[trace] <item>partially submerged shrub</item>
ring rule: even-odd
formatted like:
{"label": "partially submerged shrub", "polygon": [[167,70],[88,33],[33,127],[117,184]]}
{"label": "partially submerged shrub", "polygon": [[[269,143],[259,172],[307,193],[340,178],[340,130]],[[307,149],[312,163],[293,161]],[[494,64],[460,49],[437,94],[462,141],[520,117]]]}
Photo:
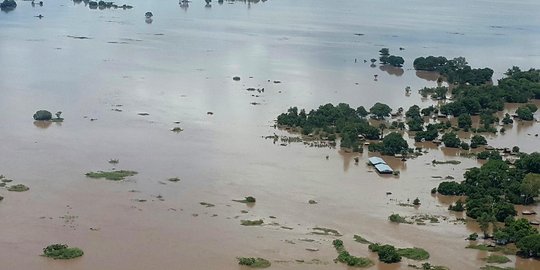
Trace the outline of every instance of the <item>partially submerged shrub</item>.
{"label": "partially submerged shrub", "polygon": [[241,220],[241,225],[246,226],[258,226],[263,224],[265,222],[261,219],[257,220]]}
{"label": "partially submerged shrub", "polygon": [[393,214],[388,217],[389,221],[396,223],[407,223],[405,218],[400,216],[399,214]]}
{"label": "partially submerged shrub", "polygon": [[359,267],[368,267],[373,265],[373,263],[370,259],[366,258],[358,257],[350,255],[346,250],[343,244],[342,240],[337,239],[333,241],[333,244],[335,248],[338,253],[338,257],[334,260],[342,263],[346,263],[348,266]]}
{"label": "partially submerged shrub", "polygon": [[237,258],[239,265],[244,265],[253,268],[267,268],[271,266],[271,265],[270,261],[267,260],[262,258],[244,257],[237,257]]}
{"label": "partially submerged shrub", "polygon": [[38,110],[33,116],[34,120],[41,121],[47,121],[52,119],[52,113],[46,110]]}
{"label": "partially submerged shrub", "polygon": [[95,172],[91,172],[84,174],[88,177],[93,178],[104,178],[108,180],[119,181],[125,179],[126,177],[133,176],[137,174],[137,172],[133,171],[124,170],[120,170],[118,171],[113,171],[107,172],[101,171]]}
{"label": "partially submerged shrub", "polygon": [[66,245],[62,244],[52,244],[43,249],[43,256],[55,259],[71,259],[82,256],[84,253],[81,249],[74,247],[76,248],[71,248]]}
{"label": "partially submerged shrub", "polygon": [[246,196],[244,200],[234,200],[232,201],[243,203],[255,203],[256,201],[255,197],[249,196],[247,198]]}
{"label": "partially submerged shrub", "polygon": [[22,184],[16,184],[18,185],[9,186],[7,190],[9,191],[20,192],[28,191],[29,189],[30,188]]}

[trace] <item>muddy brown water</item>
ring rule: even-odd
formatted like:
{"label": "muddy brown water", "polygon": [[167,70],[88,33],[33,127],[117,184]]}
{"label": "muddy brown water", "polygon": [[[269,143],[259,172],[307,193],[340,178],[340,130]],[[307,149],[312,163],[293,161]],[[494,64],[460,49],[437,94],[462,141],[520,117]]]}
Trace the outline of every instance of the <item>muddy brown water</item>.
{"label": "muddy brown water", "polygon": [[[188,7],[153,1],[129,1],[136,7],[131,10],[89,10],[85,5],[60,0],[34,8],[25,1],[9,13],[0,12],[0,105],[4,114],[0,121],[0,173],[30,187],[28,192],[16,193],[0,190],[0,249],[1,269],[119,269],[239,269],[235,256],[263,257],[273,261],[272,269],[347,269],[345,265],[333,263],[336,253],[331,243],[335,237],[310,234],[315,226],[337,229],[351,254],[377,259],[365,246],[351,240],[356,233],[370,240],[404,247],[419,246],[431,252],[430,263],[457,269],[479,269],[488,253],[465,249],[468,234],[480,231],[474,222],[454,224],[451,220],[464,216],[446,210],[458,198],[430,195],[430,190],[450,175],[460,181],[466,168],[480,165],[476,160],[460,157],[458,151],[426,143],[417,144],[429,152],[413,161],[385,158],[393,168],[402,171],[399,177],[377,175],[366,163],[369,153],[365,151],[356,165],[353,155],[328,148],[312,148],[296,142],[283,147],[261,137],[274,134],[294,136],[273,128],[273,119],[292,105],[310,109],[326,103],[348,102],[353,107],[383,102],[394,108],[436,104],[414,91],[425,86],[436,86],[436,75],[412,71],[412,59],[421,55],[465,56],[474,67],[493,67],[497,79],[511,66],[540,67],[539,4],[535,1],[483,1],[434,4],[417,0],[402,4],[388,1],[269,1],[248,5],[242,2],[206,7],[204,1],[193,1]],[[525,152],[539,151],[539,124],[518,121],[504,135],[488,136],[489,144],[498,147],[518,146]],[[39,256],[43,247],[52,243],[64,243],[82,248],[86,255],[73,261],[55,261]],[[369,62],[384,45],[407,60],[402,70],[371,67]],[[392,212],[407,216],[426,214],[448,217],[448,221],[423,225],[391,224],[386,219]],[[137,175],[121,182],[85,178],[85,172],[115,168],[139,171]],[[63,111],[64,123],[33,122],[31,116],[37,110]],[[540,262],[513,257],[507,265],[527,270],[540,268]],[[377,264],[370,269],[407,269],[410,260],[397,264]],[[264,219],[264,226],[241,227],[240,219]],[[258,199],[253,207],[231,201],[251,195]],[[431,160],[461,160],[461,165],[431,165]],[[418,208],[399,206],[418,197],[422,204]],[[153,24],[145,24],[143,14],[150,10],[154,13]],[[266,89],[258,96],[245,90],[250,87]],[[180,177],[180,183],[167,182],[167,178]],[[185,130],[177,134],[169,130],[177,126]],[[109,159],[119,159],[119,165],[108,164]],[[404,94],[406,85],[413,89],[411,95]],[[509,113],[518,108],[512,104],[506,106]],[[41,21],[33,17],[37,12],[45,16]],[[529,210],[540,212],[539,206],[527,206]],[[216,207],[204,207],[200,202],[212,203]],[[78,40],[67,36],[89,37]]]}

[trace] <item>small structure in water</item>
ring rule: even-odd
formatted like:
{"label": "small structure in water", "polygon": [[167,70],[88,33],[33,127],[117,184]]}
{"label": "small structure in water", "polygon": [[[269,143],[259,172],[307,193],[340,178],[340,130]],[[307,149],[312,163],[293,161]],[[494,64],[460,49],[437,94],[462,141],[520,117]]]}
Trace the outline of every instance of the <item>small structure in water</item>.
{"label": "small structure in water", "polygon": [[393,172],[392,168],[381,158],[379,157],[372,157],[368,159],[371,166],[372,164],[380,174],[392,174]]}

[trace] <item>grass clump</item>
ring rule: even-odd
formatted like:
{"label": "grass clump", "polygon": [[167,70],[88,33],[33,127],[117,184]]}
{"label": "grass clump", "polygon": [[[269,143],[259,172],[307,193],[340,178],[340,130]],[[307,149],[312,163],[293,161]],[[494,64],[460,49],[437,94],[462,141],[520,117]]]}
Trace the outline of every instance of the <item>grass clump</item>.
{"label": "grass clump", "polygon": [[466,248],[470,249],[474,249],[483,251],[496,252],[502,252],[503,254],[510,255],[514,255],[517,253],[517,249],[514,245],[500,246],[494,246],[483,244],[473,244],[475,243],[468,245]]}
{"label": "grass clump", "polygon": [[241,220],[241,225],[246,226],[258,226],[263,224],[265,222],[261,219],[257,220]]}
{"label": "grass clump", "polygon": [[270,261],[267,260],[262,258],[244,257],[239,257],[237,258],[239,265],[249,266],[247,267],[256,268],[267,268],[271,266],[271,265]]}
{"label": "grass clump", "polygon": [[214,207],[215,205],[210,203],[204,202],[200,202],[200,205],[210,208],[208,207]]}
{"label": "grass clump", "polygon": [[372,242],[371,242],[359,235],[354,235],[354,240],[357,242],[364,244],[372,244]]}
{"label": "grass clump", "polygon": [[62,244],[53,244],[48,246],[43,249],[43,256],[55,259],[71,259],[79,257],[83,255],[85,253],[80,249],[75,247],[71,248],[66,245]]}
{"label": "grass clump", "polygon": [[486,265],[486,266],[479,268],[482,270],[515,270],[515,268],[511,267],[501,267],[490,265]]}
{"label": "grass clump", "polygon": [[30,190],[28,189],[30,188],[22,184],[15,184],[17,185],[13,185],[7,188],[8,191],[18,192],[22,192]]}
{"label": "grass clump", "polygon": [[348,251],[347,252],[343,244],[342,240],[337,239],[333,241],[333,244],[335,248],[338,253],[338,257],[334,260],[336,261],[347,264],[348,266],[357,267],[368,267],[373,265],[373,263],[370,259],[366,258],[358,257],[350,255]]}
{"label": "grass clump", "polygon": [[492,254],[494,255],[490,255],[484,260],[488,263],[494,263],[501,264],[506,263],[511,261],[508,257],[500,255]]}
{"label": "grass clump", "polygon": [[412,248],[399,248],[397,251],[398,254],[403,257],[414,260],[425,260],[429,259],[430,255],[427,251],[421,248],[414,247]]}
{"label": "grass clump", "polygon": [[122,170],[118,170],[120,171],[113,171],[107,172],[101,171],[95,172],[91,172],[84,174],[88,177],[93,178],[104,178],[108,180],[117,181],[123,180],[127,177],[136,175],[138,173],[134,171]]}

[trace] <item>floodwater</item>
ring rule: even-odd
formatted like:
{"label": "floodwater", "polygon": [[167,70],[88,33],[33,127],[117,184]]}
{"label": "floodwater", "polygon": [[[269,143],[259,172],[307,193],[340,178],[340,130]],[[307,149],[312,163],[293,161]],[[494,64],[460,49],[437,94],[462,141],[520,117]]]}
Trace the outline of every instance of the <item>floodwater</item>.
{"label": "floodwater", "polygon": [[[326,103],[344,102],[369,108],[376,102],[388,103],[392,108],[434,104],[413,90],[436,85],[435,77],[412,70],[412,59],[425,55],[464,56],[473,67],[492,67],[498,79],[511,65],[540,68],[540,3],[534,0],[456,1],[435,4],[426,0],[399,1],[285,0],[218,2],[193,1],[187,5],[172,1],[124,1],[134,9],[89,9],[84,2],[53,0],[38,6],[21,0],[12,12],[0,12],[0,106],[4,115],[0,120],[0,173],[30,187],[28,192],[16,193],[0,190],[0,253],[3,269],[119,269],[239,269],[235,256],[265,257],[273,262],[272,269],[346,269],[332,260],[337,256],[331,244],[334,237],[310,234],[315,226],[337,229],[351,254],[377,259],[365,246],[351,240],[356,233],[370,240],[403,247],[420,246],[431,252],[430,264],[459,269],[479,269],[488,254],[465,248],[467,235],[479,229],[472,221],[466,224],[452,221],[462,216],[447,212],[448,204],[458,199],[431,195],[430,190],[450,175],[461,181],[464,169],[480,165],[477,161],[459,156],[457,152],[426,143],[427,154],[405,163],[389,157],[389,164],[402,172],[399,177],[381,177],[366,166],[367,150],[356,165],[352,156],[330,148],[312,148],[296,142],[283,147],[262,137],[275,134],[291,135],[273,128],[274,117],[292,106],[311,109]],[[497,147],[519,146],[525,152],[540,151],[539,126],[532,123],[515,123],[504,135],[488,137],[490,143]],[[42,248],[52,243],[64,243],[82,248],[86,255],[73,261],[54,261],[39,256]],[[407,60],[402,70],[370,67],[369,59],[376,58],[383,45]],[[444,221],[424,225],[392,224],[386,220],[392,212],[408,216],[426,214],[449,217]],[[114,168],[134,170],[140,173],[123,182],[89,179],[83,173]],[[63,112],[64,123],[34,123],[31,116],[38,109]],[[504,265],[524,269],[540,269],[540,262],[511,257],[512,262]],[[377,264],[371,269],[406,269],[411,260],[396,264]],[[265,226],[241,227],[240,219],[264,219]],[[463,162],[459,165],[430,165],[432,160],[456,159]],[[230,201],[252,195],[258,203],[250,206]],[[417,197],[422,201],[419,208],[398,206]],[[245,91],[250,87],[266,89],[261,93]],[[152,22],[143,17],[146,11],[153,11]],[[169,130],[177,126],[185,130],[177,134]],[[405,95],[405,86],[412,86],[412,95]],[[182,178],[177,184],[166,180],[171,177]],[[108,164],[109,159],[120,159],[117,165]],[[213,203],[215,207],[206,208],[200,202]],[[526,208],[540,212],[538,205]]]}

